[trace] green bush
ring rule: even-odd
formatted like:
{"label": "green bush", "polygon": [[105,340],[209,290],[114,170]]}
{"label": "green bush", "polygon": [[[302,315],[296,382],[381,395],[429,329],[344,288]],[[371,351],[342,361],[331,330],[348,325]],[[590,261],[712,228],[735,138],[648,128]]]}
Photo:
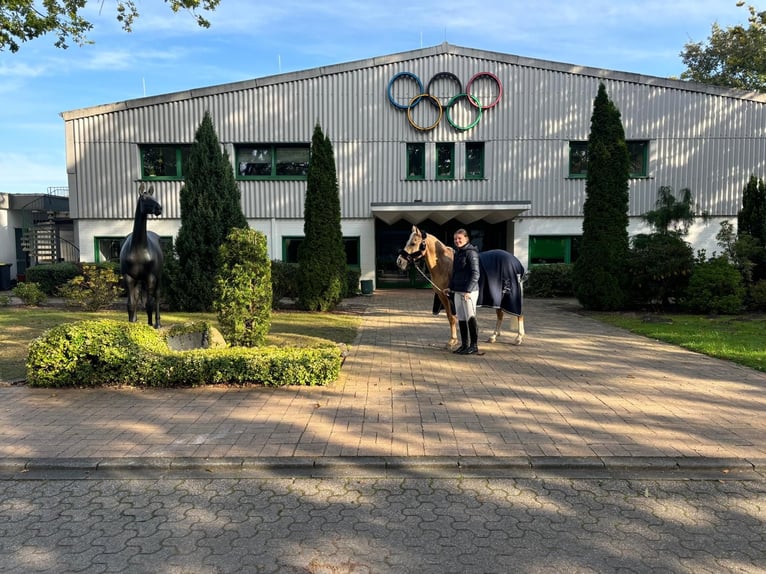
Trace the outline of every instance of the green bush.
{"label": "green bush", "polygon": [[267,251],[267,243],[265,235],[255,230],[234,228],[219,249],[219,272],[215,282],[213,306],[217,313],[222,332],[227,341],[234,346],[254,347],[263,344],[270,329],[272,299],[271,266]]}
{"label": "green bush", "polygon": [[37,306],[43,303],[46,299],[46,294],[37,283],[28,281],[19,283],[13,288],[12,292],[16,297],[20,298],[25,305],[32,306]]}
{"label": "green bush", "polygon": [[59,288],[66,284],[70,280],[81,274],[81,270],[77,264],[69,262],[64,262],[60,263],[45,264],[29,267],[26,271],[26,278],[27,282],[37,283],[42,291],[48,296],[53,296],[57,294]]}
{"label": "green bush", "polygon": [[42,387],[75,387],[116,385],[170,387],[212,384],[261,384],[271,386],[298,385],[322,385],[334,381],[340,372],[341,352],[336,345],[306,348],[281,348],[269,346],[257,348],[223,348],[171,351],[162,330],[156,330],[148,325],[110,320],[67,322],[49,330],[31,343],[26,365],[28,385]]}
{"label": "green bush", "polygon": [[766,279],[759,281],[751,286],[749,299],[753,310],[766,311]]}
{"label": "green bush", "polygon": [[3,294],[1,295],[0,296],[0,306],[9,306],[11,301],[9,296],[4,294]]}
{"label": "green bush", "polygon": [[704,262],[697,263],[694,267],[686,293],[685,306],[690,310],[697,313],[726,314],[735,314],[741,311],[744,303],[745,291],[741,274],[736,267],[731,264],[726,256],[719,256]]}
{"label": "green bush", "polygon": [[272,295],[272,307],[277,308],[280,300],[285,297],[289,298],[296,299],[298,295],[298,282],[299,270],[297,264],[276,260],[272,260],[271,265]]}
{"label": "green bush", "polygon": [[538,265],[530,269],[526,281],[524,291],[526,295],[545,298],[560,297],[574,297],[574,289],[572,281],[572,264],[558,263],[554,264]]}
{"label": "green bush", "polygon": [[346,286],[345,291],[343,297],[351,297],[359,294],[360,286],[361,271],[357,269],[352,268],[348,268],[346,278]]}
{"label": "green bush", "polygon": [[98,266],[94,264],[83,264],[82,269],[82,274],[72,279],[59,289],[59,293],[70,305],[92,311],[110,307],[121,294],[120,279],[113,266]]}
{"label": "green bush", "polygon": [[632,246],[628,259],[628,273],[630,278],[627,305],[633,307],[640,307],[645,305],[666,306],[670,303],[679,303],[688,287],[694,264],[694,255],[692,247],[678,235],[673,233],[640,235],[633,238]]}

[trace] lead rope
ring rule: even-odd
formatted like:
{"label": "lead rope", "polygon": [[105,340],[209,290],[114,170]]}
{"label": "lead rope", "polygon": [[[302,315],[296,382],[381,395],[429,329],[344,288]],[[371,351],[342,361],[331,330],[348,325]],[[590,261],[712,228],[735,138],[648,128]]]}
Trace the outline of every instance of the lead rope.
{"label": "lead rope", "polygon": [[430,278],[422,271],[415,261],[412,263],[415,268],[428,283],[436,290],[441,293],[443,293],[443,290],[434,284]]}

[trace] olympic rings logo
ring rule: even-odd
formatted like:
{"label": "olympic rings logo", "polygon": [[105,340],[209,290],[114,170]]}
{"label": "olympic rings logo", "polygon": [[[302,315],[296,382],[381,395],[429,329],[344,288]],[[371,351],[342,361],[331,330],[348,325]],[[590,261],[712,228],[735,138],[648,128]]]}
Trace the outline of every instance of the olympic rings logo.
{"label": "olympic rings logo", "polygon": [[[502,97],[503,91],[502,83],[496,75],[489,72],[480,72],[472,76],[464,87],[458,77],[450,72],[440,72],[434,75],[425,86],[417,75],[411,72],[399,72],[390,79],[387,90],[388,99],[392,106],[407,113],[407,119],[412,127],[420,131],[434,130],[445,116],[449,124],[458,131],[466,131],[475,127],[481,119],[484,112],[496,106]],[[495,85],[493,90],[484,89],[483,96],[489,91],[495,91],[488,98],[489,103],[483,104],[474,92],[480,82]],[[422,113],[416,118],[416,108],[424,100],[430,104],[431,109],[429,113]],[[434,95],[438,89],[447,90],[445,84],[453,86],[448,97]],[[464,108],[460,119],[454,117],[459,107]]]}

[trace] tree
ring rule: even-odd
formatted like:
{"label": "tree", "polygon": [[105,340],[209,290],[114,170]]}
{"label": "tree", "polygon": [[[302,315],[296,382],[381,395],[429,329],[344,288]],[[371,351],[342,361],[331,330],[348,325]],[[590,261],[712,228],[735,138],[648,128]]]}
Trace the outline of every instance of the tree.
{"label": "tree", "polygon": [[653,227],[654,231],[649,234],[638,234],[632,240],[632,246],[628,262],[631,289],[629,302],[633,307],[647,304],[665,306],[672,302],[677,303],[683,298],[694,268],[694,260],[693,249],[684,239],[696,217],[691,191],[687,188],[681,191],[681,199],[677,200],[670,186],[661,186],[658,191],[658,196],[654,209],[643,215],[643,219]]}
{"label": "tree", "polygon": [[629,251],[628,227],[629,173],[629,157],[619,110],[608,97],[605,86],[601,82],[594,104],[587,150],[586,198],[583,208],[583,232],[579,258],[574,263],[573,280],[576,296],[584,307],[599,310],[611,310],[621,308],[625,301],[626,283],[626,263]]}
{"label": "tree", "polygon": [[692,199],[691,190],[687,188],[681,190],[681,199],[677,200],[670,186],[661,186],[658,191],[658,198],[655,205],[655,209],[650,211],[643,215],[643,219],[653,227],[656,233],[667,235],[672,233],[682,236],[687,235],[689,228],[696,217],[694,210],[694,203]]}
{"label": "tree", "polygon": [[323,133],[318,123],[314,130],[311,147],[311,157],[307,177],[307,187],[304,206],[304,233],[305,237],[298,250],[299,275],[298,288],[299,293],[298,300],[301,307],[310,310],[327,310],[333,308],[341,299],[345,290],[346,274],[345,250],[342,236],[340,202],[333,150],[331,142]]}
{"label": "tree", "polygon": [[255,230],[234,228],[220,248],[220,270],[216,280],[214,305],[222,333],[229,344],[236,346],[256,347],[263,344],[270,329],[272,300],[271,264],[268,256],[266,235]]}
{"label": "tree", "polygon": [[185,181],[180,193],[181,224],[176,241],[177,269],[170,279],[171,283],[169,298],[174,307],[189,311],[210,311],[213,300],[213,283],[219,268],[218,250],[233,228],[248,228],[247,222],[241,208],[240,194],[228,154],[222,151],[210,114],[206,112],[195,136],[184,177]]}
{"label": "tree", "polygon": [[[766,11],[759,12],[752,6],[748,6],[748,27],[738,25],[721,29],[717,24],[713,24],[711,34],[707,42],[687,43],[680,55],[684,64],[687,68],[681,75],[681,79],[722,86],[749,90],[766,91],[766,19]],[[744,2],[739,1],[736,5],[743,6]]]}
{"label": "tree", "polygon": [[[79,46],[90,42],[86,36],[93,27],[92,23],[83,17],[81,13],[86,4],[86,0],[47,0],[43,2],[32,0],[14,0],[0,3],[0,51],[7,49],[14,53],[18,51],[21,43],[52,33],[57,36],[55,47],[66,49],[70,40]],[[163,0],[175,14],[182,10],[190,11],[200,27],[209,28],[210,22],[195,11],[198,9],[212,12],[219,5],[220,0]],[[116,18],[126,32],[130,32],[135,21],[139,14],[135,0],[116,0]]]}
{"label": "tree", "polygon": [[[753,268],[751,276],[745,275],[746,282],[752,281],[756,282],[766,278],[766,183],[752,175],[743,191],[742,208],[738,213],[737,219],[738,223],[737,242],[744,244],[738,248],[740,252],[747,252],[749,262]],[[748,250],[744,246],[750,246]]]}

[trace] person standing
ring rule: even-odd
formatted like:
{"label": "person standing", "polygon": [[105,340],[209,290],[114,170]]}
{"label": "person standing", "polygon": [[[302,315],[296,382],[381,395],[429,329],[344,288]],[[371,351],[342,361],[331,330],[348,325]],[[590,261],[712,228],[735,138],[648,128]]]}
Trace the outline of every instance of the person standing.
{"label": "person standing", "polygon": [[478,289],[480,273],[478,249],[470,243],[470,239],[465,229],[459,229],[454,234],[454,242],[456,250],[453,262],[453,270],[450,282],[445,294],[454,293],[455,308],[460,331],[462,344],[454,353],[468,355],[478,353],[478,325],[476,315],[476,306],[478,298]]}

